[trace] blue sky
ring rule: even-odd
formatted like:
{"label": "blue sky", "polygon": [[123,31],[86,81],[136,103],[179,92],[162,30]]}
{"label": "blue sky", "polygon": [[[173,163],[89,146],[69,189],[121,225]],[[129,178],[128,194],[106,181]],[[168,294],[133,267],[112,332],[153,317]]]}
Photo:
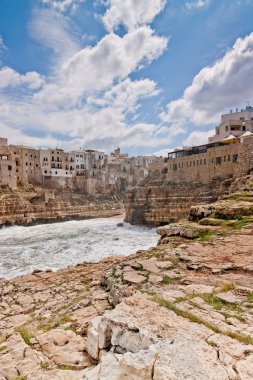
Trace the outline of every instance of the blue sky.
{"label": "blue sky", "polygon": [[37,147],[60,146],[67,150],[83,147],[100,149],[108,152],[118,145],[132,155],[156,153],[180,146],[204,143],[213,132],[214,126],[219,123],[220,114],[228,111],[232,108],[245,106],[248,101],[253,105],[253,0],[54,0],[0,0],[0,135],[8,138],[10,142],[32,145]]}

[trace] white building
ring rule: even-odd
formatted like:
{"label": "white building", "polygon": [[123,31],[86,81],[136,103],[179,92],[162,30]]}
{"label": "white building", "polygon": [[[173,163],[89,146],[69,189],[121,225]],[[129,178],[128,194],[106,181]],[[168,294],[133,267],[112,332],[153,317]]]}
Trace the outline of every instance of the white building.
{"label": "white building", "polygon": [[239,111],[237,108],[235,112],[231,110],[229,114],[225,114],[221,115],[221,123],[215,129],[215,135],[209,138],[209,143],[217,142],[222,141],[231,135],[236,136],[234,137],[239,137],[247,131],[253,132],[253,107],[247,105],[246,108]]}

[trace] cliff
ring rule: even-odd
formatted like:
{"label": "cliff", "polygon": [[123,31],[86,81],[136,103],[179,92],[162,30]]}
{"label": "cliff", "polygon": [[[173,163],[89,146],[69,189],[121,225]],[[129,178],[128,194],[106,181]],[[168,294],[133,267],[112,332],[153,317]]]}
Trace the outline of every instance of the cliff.
{"label": "cliff", "polygon": [[215,201],[222,195],[227,193],[232,180],[228,178],[224,180],[218,179],[213,180],[208,183],[202,182],[189,182],[185,181],[179,182],[167,181],[165,176],[154,180],[147,178],[141,185],[127,189],[125,200],[126,215],[125,220],[132,224],[152,226],[153,227],[177,221],[185,217],[188,213],[192,205],[199,203],[209,203]]}
{"label": "cliff", "polygon": [[54,272],[35,271],[32,275],[18,277],[8,281],[2,279],[0,283],[0,330],[0,380],[24,379],[29,380],[100,380],[120,380],[124,379],[141,380],[251,380],[253,376],[253,268],[252,263],[253,231],[253,177],[247,177],[233,184],[233,191],[221,201],[192,207],[190,213],[192,221],[184,221],[157,228],[160,239],[158,246],[124,258],[116,257],[108,258],[96,264],[84,264]]}
{"label": "cliff", "polygon": [[39,187],[35,187],[31,185],[27,185],[14,190],[5,187],[0,188],[0,226],[5,225],[29,225],[39,223],[44,223],[68,220],[71,219],[81,219],[113,216],[121,214],[124,212],[121,200],[116,197],[108,197],[100,198],[67,192],[57,192]]}

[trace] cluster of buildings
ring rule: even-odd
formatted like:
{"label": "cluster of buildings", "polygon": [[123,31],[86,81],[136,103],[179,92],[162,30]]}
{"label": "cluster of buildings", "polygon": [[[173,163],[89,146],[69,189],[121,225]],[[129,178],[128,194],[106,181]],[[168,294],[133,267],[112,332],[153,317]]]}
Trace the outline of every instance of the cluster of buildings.
{"label": "cluster of buildings", "polygon": [[45,186],[51,188],[60,188],[72,190],[77,190],[91,194],[114,194],[122,192],[130,185],[135,185],[147,176],[149,171],[149,164],[163,161],[162,157],[150,156],[129,157],[128,154],[122,154],[118,147],[111,155],[107,155],[103,152],[95,150],[83,150],[68,152],[58,148],[52,149],[34,149],[29,147],[17,145],[8,145],[8,141],[4,138],[0,138],[0,185],[15,188],[20,184],[26,183]]}
{"label": "cluster of buildings", "polygon": [[185,181],[209,181],[215,178],[228,177],[238,177],[253,171],[253,107],[247,106],[246,108],[222,115],[220,125],[215,128],[215,135],[209,138],[208,144],[198,146],[186,147],[169,152],[167,158],[152,156],[129,157],[128,154],[122,154],[119,148],[109,155],[97,150],[83,150],[67,152],[61,149],[35,149],[28,147],[16,145],[8,145],[7,139],[0,137],[0,186],[6,185],[14,189],[18,184],[27,183],[54,188],[60,188],[72,190],[78,190],[90,194],[115,194],[124,192],[127,187],[136,185],[148,176],[164,176],[167,180],[176,182]]}
{"label": "cluster of buildings", "polygon": [[253,172],[253,107],[247,106],[246,108],[225,114],[221,116],[221,122],[215,129],[215,135],[209,138],[208,143],[200,146],[185,147],[169,152],[167,157],[162,165],[154,163],[150,169],[151,173],[159,173],[164,175],[168,180],[176,182],[190,181],[195,182],[208,182],[217,178],[237,178]]}

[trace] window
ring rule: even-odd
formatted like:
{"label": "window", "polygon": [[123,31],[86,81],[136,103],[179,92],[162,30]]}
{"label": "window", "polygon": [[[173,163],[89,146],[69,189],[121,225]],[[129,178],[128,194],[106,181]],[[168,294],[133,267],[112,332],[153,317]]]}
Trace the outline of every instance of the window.
{"label": "window", "polygon": [[56,170],[55,174],[57,175],[58,173]]}
{"label": "window", "polygon": [[79,169],[79,165],[76,165],[76,169]]}
{"label": "window", "polygon": [[47,170],[45,170],[44,173],[47,174]]}
{"label": "window", "polygon": [[202,158],[200,161],[200,165],[202,165]]}
{"label": "window", "polygon": [[173,164],[173,171],[176,171],[177,169],[177,164]]}
{"label": "window", "polygon": [[228,129],[228,126],[225,126],[225,130],[227,133]]}
{"label": "window", "polygon": [[216,165],[221,165],[222,161],[221,157],[216,157]]}
{"label": "window", "polygon": [[224,162],[226,162],[226,156],[224,156]]}
{"label": "window", "polygon": [[240,120],[243,121],[245,120],[244,117],[241,117]]}
{"label": "window", "polygon": [[233,154],[232,162],[234,163],[237,162],[238,156],[238,154]]}
{"label": "window", "polygon": [[8,170],[11,171],[12,170],[12,166],[10,165],[8,165]]}
{"label": "window", "polygon": [[243,131],[247,130],[246,129],[245,125],[243,125],[242,128]]}
{"label": "window", "polygon": [[206,159],[204,159],[204,165],[206,165]]}
{"label": "window", "polygon": [[230,155],[228,155],[228,161],[230,161]]}
{"label": "window", "polygon": [[28,163],[26,161],[26,166],[28,166]]}

